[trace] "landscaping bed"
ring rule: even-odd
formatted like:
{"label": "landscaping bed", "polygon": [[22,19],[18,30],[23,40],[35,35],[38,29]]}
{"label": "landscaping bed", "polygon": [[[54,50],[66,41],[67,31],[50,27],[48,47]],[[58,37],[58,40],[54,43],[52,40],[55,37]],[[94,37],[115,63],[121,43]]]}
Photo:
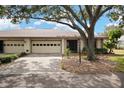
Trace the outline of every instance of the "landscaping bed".
{"label": "landscaping bed", "polygon": [[79,63],[78,58],[73,56],[69,57],[71,58],[65,58],[67,57],[63,58],[63,59],[61,63],[61,67],[62,69],[67,71],[70,72],[80,74],[109,74],[114,71],[114,69],[116,65],[108,62],[102,59],[98,59],[94,62],[91,62],[87,60],[83,59],[81,63]]}
{"label": "landscaping bed", "polygon": [[69,57],[64,56],[62,61],[61,63],[61,67],[62,69],[67,71],[70,72],[81,74],[82,74],[86,73],[85,74],[91,73],[89,74],[108,74],[112,72],[118,73],[119,72],[123,72],[124,74],[124,50],[114,50],[114,54],[97,54],[97,60],[95,62],[91,62],[87,60],[86,55],[82,55],[82,61],[80,64],[78,60],[79,59],[78,54],[74,54],[69,56]]}

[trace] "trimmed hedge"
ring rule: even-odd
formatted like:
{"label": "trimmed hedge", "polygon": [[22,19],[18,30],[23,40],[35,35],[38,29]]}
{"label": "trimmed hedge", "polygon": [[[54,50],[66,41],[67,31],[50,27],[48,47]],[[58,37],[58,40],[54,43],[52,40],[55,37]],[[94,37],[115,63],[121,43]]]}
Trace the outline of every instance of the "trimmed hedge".
{"label": "trimmed hedge", "polygon": [[96,48],[95,51],[96,54],[107,54],[108,52],[108,50],[104,48]]}
{"label": "trimmed hedge", "polygon": [[[95,53],[98,54],[107,54],[108,52],[109,51],[105,48],[95,48]],[[87,54],[87,49],[84,47],[82,51],[83,54]]]}
{"label": "trimmed hedge", "polygon": [[8,63],[18,58],[19,57],[15,54],[10,54],[6,55],[2,54],[4,55],[0,56],[0,62],[3,63]]}

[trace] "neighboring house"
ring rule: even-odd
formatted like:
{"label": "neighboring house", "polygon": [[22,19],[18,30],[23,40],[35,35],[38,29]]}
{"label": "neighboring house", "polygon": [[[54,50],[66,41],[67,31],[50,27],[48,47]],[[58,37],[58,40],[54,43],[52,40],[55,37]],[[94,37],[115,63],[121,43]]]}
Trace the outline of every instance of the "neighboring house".
{"label": "neighboring house", "polygon": [[118,41],[118,43],[117,47],[120,48],[124,49],[124,35],[122,35]]}
{"label": "neighboring house", "polygon": [[[19,53],[23,52],[30,53],[57,53],[64,54],[64,50],[67,48],[71,48],[69,49],[73,52],[78,52],[79,48],[79,45],[80,45],[81,51],[85,45],[83,44],[83,40],[81,40],[79,33],[75,31],[67,31],[49,30],[16,30],[14,31],[0,31],[0,52],[3,53]],[[103,46],[103,40],[107,38],[103,36],[98,37],[97,35],[95,38],[95,47],[98,48],[102,48]],[[81,41],[80,44],[79,44],[79,41]]]}

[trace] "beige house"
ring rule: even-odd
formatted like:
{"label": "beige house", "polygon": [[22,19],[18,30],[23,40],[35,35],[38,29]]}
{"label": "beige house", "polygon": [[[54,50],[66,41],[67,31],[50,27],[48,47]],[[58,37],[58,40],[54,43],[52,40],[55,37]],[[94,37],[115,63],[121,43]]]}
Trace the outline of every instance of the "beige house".
{"label": "beige house", "polygon": [[[79,50],[79,43],[80,41],[80,45],[81,51],[85,45],[83,44],[83,40],[80,39],[80,36],[78,32],[74,31],[67,31],[49,30],[15,30],[13,31],[0,31],[0,53],[19,53],[23,52],[30,53],[55,53],[64,54],[64,50],[69,47],[72,52],[78,52]],[[102,36],[98,37],[99,36],[95,37],[95,47],[98,48],[102,48],[103,44],[103,40],[107,38]]]}

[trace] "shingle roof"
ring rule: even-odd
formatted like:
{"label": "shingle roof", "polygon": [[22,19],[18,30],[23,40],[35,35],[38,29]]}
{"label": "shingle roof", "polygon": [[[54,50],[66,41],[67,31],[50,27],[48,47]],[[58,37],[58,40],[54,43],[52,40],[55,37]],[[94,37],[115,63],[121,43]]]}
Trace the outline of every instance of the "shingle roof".
{"label": "shingle roof", "polygon": [[51,30],[45,30],[47,29],[41,30],[31,30],[27,29],[29,30],[20,30],[6,31],[0,31],[0,37],[75,37],[73,36],[78,37],[80,36],[78,32],[74,31],[76,32],[72,31],[65,31]]}
{"label": "shingle roof", "polygon": [[[35,30],[37,29],[32,30],[34,29],[30,30],[32,29],[26,29],[24,30],[20,30],[6,31],[0,31],[0,37],[80,37],[80,34],[76,31],[64,31],[56,30],[50,29],[52,30],[45,29]],[[98,38],[104,38],[102,36],[98,37],[100,36],[95,36]]]}

